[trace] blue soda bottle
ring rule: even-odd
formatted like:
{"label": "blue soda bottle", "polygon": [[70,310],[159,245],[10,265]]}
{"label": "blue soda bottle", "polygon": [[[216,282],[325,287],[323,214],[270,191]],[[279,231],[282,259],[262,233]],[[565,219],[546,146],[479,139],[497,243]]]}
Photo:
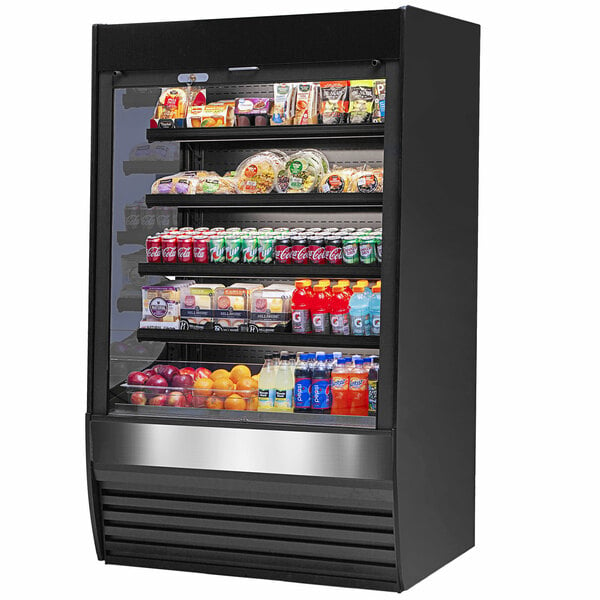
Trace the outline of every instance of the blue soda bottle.
{"label": "blue soda bottle", "polygon": [[317,362],[313,370],[312,377],[312,392],[311,405],[312,413],[321,414],[330,414],[331,410],[330,377],[330,372],[327,364],[325,360],[325,353],[317,353]]}
{"label": "blue soda bottle", "polygon": [[294,413],[307,413],[311,412],[311,401],[312,375],[309,360],[311,355],[307,353],[301,353],[298,361],[295,367],[294,408]]}
{"label": "blue soda bottle", "polygon": [[364,292],[364,287],[358,284],[352,287],[353,294],[350,300],[350,322],[351,334],[357,336],[367,336],[371,334],[370,323],[370,317],[369,298]]}

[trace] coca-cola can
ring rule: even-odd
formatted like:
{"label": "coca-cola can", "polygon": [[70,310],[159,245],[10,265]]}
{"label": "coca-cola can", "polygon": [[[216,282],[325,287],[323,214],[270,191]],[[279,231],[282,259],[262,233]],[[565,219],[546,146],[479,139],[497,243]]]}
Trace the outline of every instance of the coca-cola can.
{"label": "coca-cola can", "polygon": [[177,237],[170,235],[161,235],[161,243],[162,263],[177,263]]}
{"label": "coca-cola can", "polygon": [[136,204],[129,204],[124,207],[125,229],[128,231],[132,231],[140,229],[140,221],[141,217],[140,212],[140,206]]}
{"label": "coca-cola can", "polygon": [[146,207],[140,207],[140,226],[143,230],[150,231],[154,230],[156,226],[156,216],[155,209]]}
{"label": "coca-cola can", "polygon": [[321,237],[316,237],[316,236],[309,240],[307,249],[308,253],[308,262],[315,264],[324,264],[327,262],[325,256],[325,252],[324,239]]}
{"label": "coca-cola can", "polygon": [[195,236],[192,238],[193,246],[193,258],[195,263],[209,263],[209,254],[208,237],[204,236]]}
{"label": "coca-cola can", "polygon": [[275,263],[280,264],[289,264],[292,262],[291,253],[291,243],[289,238],[285,237],[277,237],[274,242],[275,248]]}
{"label": "coca-cola can", "polygon": [[178,262],[183,263],[189,263],[193,262],[193,241],[191,236],[187,235],[188,236],[179,236],[177,239],[177,256]]}
{"label": "coca-cola can", "polygon": [[182,232],[190,234],[194,232],[195,231],[193,227],[183,227],[178,230],[181,232]]}
{"label": "coca-cola can", "polygon": [[307,241],[306,237],[301,236],[291,237],[291,259],[292,263],[301,264],[308,264],[308,250]]}
{"label": "coca-cola can", "polygon": [[148,236],[146,239],[146,254],[148,263],[161,263],[162,261],[161,236]]}
{"label": "coca-cola can", "polygon": [[171,209],[168,207],[159,207],[156,211],[155,219],[156,221],[156,226],[160,228],[164,228],[168,227],[171,221]]}
{"label": "coca-cola can", "polygon": [[316,227],[312,228],[310,228],[306,230],[306,234],[310,234],[319,233],[323,231],[322,228]]}
{"label": "coca-cola can", "polygon": [[324,243],[325,247],[325,262],[332,264],[342,264],[343,260],[342,253],[342,239],[336,236],[331,236],[326,239]]}

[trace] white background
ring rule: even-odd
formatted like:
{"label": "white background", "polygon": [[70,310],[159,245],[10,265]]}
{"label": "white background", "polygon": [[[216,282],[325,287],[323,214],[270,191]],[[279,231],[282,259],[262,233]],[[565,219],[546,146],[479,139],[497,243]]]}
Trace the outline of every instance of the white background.
{"label": "white background", "polygon": [[[477,503],[477,547],[411,590],[410,597],[417,599],[598,598],[598,433],[599,308],[598,227],[599,54],[596,2],[501,2],[421,0],[417,6],[482,24]],[[95,559],[85,491],[84,416],[86,397],[87,309],[91,24],[261,15],[335,10],[398,7],[395,2],[364,3],[354,0],[328,5],[312,0],[299,4],[215,2],[114,1],[57,2],[18,2],[3,8],[0,41],[2,48],[2,193],[0,210],[2,231],[1,356],[2,410],[0,414],[3,595],[8,598],[65,597],[152,599],[251,595],[326,598],[383,597],[374,592],[141,569],[106,566]]]}

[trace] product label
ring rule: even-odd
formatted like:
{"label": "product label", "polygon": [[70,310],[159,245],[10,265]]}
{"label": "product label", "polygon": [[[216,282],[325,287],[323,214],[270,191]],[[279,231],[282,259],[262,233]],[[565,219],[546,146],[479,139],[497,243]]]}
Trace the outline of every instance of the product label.
{"label": "product label", "polygon": [[328,334],[330,330],[330,322],[328,313],[316,313],[312,315],[312,324],[314,333],[324,334]]}
{"label": "product label", "polygon": [[349,390],[352,392],[359,392],[367,390],[367,384],[368,384],[366,375],[351,375],[349,379]]}
{"label": "product label", "polygon": [[293,407],[292,401],[293,399],[293,390],[289,389],[285,390],[276,390],[275,393],[274,407],[279,410],[291,410]]}
{"label": "product label", "polygon": [[274,406],[274,402],[275,390],[263,389],[258,389],[258,411],[263,410],[271,408]]}
{"label": "product label", "polygon": [[332,392],[342,392],[349,389],[349,379],[347,374],[333,374],[331,381],[331,388]]}
{"label": "product label", "polygon": [[343,313],[341,314],[331,314],[331,325],[332,333],[336,335],[350,335],[350,326],[349,317],[348,313]]}
{"label": "product label", "polygon": [[380,315],[373,315],[371,329],[371,333],[374,335],[379,335],[380,333]]}
{"label": "product label", "polygon": [[368,407],[369,412],[374,413],[376,412],[377,407],[378,381],[368,381],[368,395],[369,409]]}
{"label": "product label", "polygon": [[311,405],[313,410],[324,410],[330,408],[331,404],[330,385],[330,380],[325,378],[312,379],[312,400]]}
{"label": "product label", "polygon": [[353,315],[351,321],[352,334],[361,336],[370,335],[370,323],[368,314],[361,314],[357,315]]}
{"label": "product label", "polygon": [[307,309],[297,309],[292,312],[292,328],[295,333],[311,333],[311,326],[310,311]]}
{"label": "product label", "polygon": [[294,406],[298,408],[303,408],[307,409],[311,407],[311,402],[312,380],[308,377],[297,377],[295,381],[294,398]]}

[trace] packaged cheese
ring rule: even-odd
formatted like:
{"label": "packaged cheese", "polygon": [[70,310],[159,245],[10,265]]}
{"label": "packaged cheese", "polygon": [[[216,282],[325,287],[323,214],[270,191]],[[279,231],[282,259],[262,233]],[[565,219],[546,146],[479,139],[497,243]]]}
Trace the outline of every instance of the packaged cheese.
{"label": "packaged cheese", "polygon": [[215,298],[216,291],[224,287],[224,284],[198,284],[189,286],[189,294],[185,297],[181,307],[180,316],[182,324],[185,323],[184,328],[195,329],[199,330],[212,329],[214,320]]}
{"label": "packaged cheese", "polygon": [[374,80],[374,100],[373,119],[373,123],[381,123],[385,122],[385,107],[386,85],[386,80]]}
{"label": "packaged cheese", "polygon": [[184,127],[188,104],[188,90],[184,88],[163,88],[157,104],[155,110],[154,116],[150,123],[150,128],[165,128]]}
{"label": "packaged cheese", "polygon": [[274,85],[274,91],[273,110],[271,118],[271,125],[292,125],[295,112],[296,84],[292,83],[279,83]]}
{"label": "packaged cheese", "polygon": [[296,83],[296,93],[295,114],[293,120],[293,125],[303,125],[318,124],[319,120],[319,110],[320,88],[319,83],[307,82]]}
{"label": "packaged cheese", "polygon": [[252,294],[250,315],[249,320],[249,330],[252,331],[262,333],[278,331],[289,331],[291,327],[291,297],[294,289],[289,286],[279,286],[275,284],[261,290],[257,290]]}
{"label": "packaged cheese", "polygon": [[353,124],[357,124],[370,122],[373,114],[374,96],[373,80],[351,80],[349,90],[349,114],[348,121]]}
{"label": "packaged cheese", "polygon": [[320,83],[321,93],[321,118],[323,124],[337,124],[344,123],[348,109],[348,91],[349,81],[325,81]]}
{"label": "packaged cheese", "polygon": [[189,287],[195,283],[193,280],[175,282],[169,285],[142,286],[142,319],[140,323],[140,328],[175,329],[180,329],[181,303],[184,298],[189,295]]}

